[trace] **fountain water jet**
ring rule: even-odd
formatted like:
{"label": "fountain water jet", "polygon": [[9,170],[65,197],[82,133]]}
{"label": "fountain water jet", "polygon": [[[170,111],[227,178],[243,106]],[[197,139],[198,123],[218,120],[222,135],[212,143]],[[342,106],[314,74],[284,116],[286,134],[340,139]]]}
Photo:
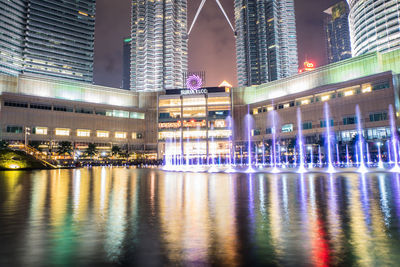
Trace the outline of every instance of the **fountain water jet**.
{"label": "fountain water jet", "polygon": [[359,105],[356,105],[356,109],[357,125],[357,131],[359,139],[358,142],[359,150],[360,158],[359,156],[360,164],[358,171],[363,173],[367,171],[367,169],[365,165],[363,149],[364,142],[363,139],[363,134],[361,122],[361,114],[360,110]]}
{"label": "fountain water jet", "polygon": [[400,169],[398,161],[398,152],[397,145],[398,141],[397,136],[397,132],[395,123],[395,119],[394,110],[392,105],[389,105],[389,113],[391,128],[392,141],[394,160],[394,167],[390,170],[393,172],[400,172]]}
{"label": "fountain water jet", "polygon": [[301,112],[300,108],[297,108],[297,116],[298,136],[297,138],[299,139],[297,141],[299,148],[300,166],[297,172],[301,173],[305,172],[304,159],[303,142],[302,127],[302,123]]}
{"label": "fountain water jet", "polygon": [[326,127],[326,134],[327,142],[326,140],[327,145],[328,163],[328,172],[332,173],[335,172],[332,162],[331,140],[330,123],[329,112],[329,108],[328,103],[325,103],[324,106],[325,119]]}

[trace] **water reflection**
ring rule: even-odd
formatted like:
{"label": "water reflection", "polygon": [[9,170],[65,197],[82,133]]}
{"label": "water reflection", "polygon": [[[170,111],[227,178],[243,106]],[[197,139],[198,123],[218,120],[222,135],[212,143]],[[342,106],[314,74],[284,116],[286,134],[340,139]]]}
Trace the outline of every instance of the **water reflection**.
{"label": "water reflection", "polygon": [[0,173],[0,265],[102,265],[106,264],[167,265],[195,264],[200,265],[304,265],[311,266],[344,265],[370,266],[394,265],[400,261],[400,176],[396,174],[348,174],[344,175],[290,174],[271,175],[255,174],[191,174],[118,168],[94,168],[87,169]]}

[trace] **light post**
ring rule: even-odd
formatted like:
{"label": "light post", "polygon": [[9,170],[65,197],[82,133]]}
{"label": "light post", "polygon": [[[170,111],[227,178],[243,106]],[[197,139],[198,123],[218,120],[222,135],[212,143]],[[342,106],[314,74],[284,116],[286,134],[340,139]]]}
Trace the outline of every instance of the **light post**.
{"label": "light post", "polygon": [[30,130],[32,130],[28,127],[25,127],[25,132],[24,130],[25,136],[25,147],[27,147],[28,143],[28,135],[30,135]]}

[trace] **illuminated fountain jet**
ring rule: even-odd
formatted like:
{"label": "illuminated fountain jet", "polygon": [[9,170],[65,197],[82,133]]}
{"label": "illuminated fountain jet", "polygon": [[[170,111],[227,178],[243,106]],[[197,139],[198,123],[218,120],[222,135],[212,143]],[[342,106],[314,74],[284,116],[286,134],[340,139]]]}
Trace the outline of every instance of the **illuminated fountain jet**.
{"label": "illuminated fountain jet", "polygon": [[[189,29],[187,36],[189,36],[192,30],[194,25],[197,20],[198,16],[200,13],[206,1],[207,0],[202,0],[197,11],[192,23]],[[222,5],[219,0],[215,0],[219,7],[226,19],[230,27],[234,33],[236,36],[236,34],[235,30],[226,13]]]}

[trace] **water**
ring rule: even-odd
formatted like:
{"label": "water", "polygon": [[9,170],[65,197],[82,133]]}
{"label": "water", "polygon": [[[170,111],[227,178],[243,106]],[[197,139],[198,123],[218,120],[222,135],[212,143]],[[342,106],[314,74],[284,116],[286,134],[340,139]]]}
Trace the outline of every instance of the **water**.
{"label": "water", "polygon": [[0,172],[0,266],[89,266],[128,265],[136,266],[229,265],[269,265],[323,266],[330,265],[353,266],[397,266],[400,260],[400,175],[395,173],[335,174],[222,174],[165,172],[155,169],[98,168],[87,169],[19,172]]}

